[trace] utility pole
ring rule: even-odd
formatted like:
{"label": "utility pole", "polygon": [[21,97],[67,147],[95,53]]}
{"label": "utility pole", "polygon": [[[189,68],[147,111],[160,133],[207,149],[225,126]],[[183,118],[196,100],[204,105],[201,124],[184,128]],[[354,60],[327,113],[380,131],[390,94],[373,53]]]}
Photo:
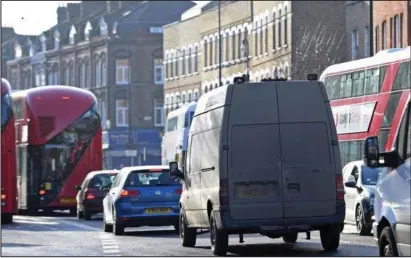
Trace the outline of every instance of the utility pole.
{"label": "utility pole", "polygon": [[373,56],[374,54],[374,39],[373,30],[374,32],[373,25],[373,0],[370,0],[369,3],[369,13],[370,18],[369,25],[370,34],[369,32],[370,38],[370,42],[369,40],[370,46],[369,45],[370,50],[370,56]]}
{"label": "utility pole", "polygon": [[218,30],[219,48],[219,86],[222,86],[222,45],[221,28],[221,3],[222,2],[218,1]]}

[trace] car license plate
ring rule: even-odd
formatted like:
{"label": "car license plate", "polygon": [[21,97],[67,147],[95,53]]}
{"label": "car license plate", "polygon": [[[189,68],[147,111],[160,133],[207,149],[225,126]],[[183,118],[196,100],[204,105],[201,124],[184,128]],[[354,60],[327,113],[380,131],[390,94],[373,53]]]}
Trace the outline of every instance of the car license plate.
{"label": "car license plate", "polygon": [[171,211],[171,209],[169,208],[149,208],[145,210],[145,212],[150,214],[157,213],[170,213]]}
{"label": "car license plate", "polygon": [[71,204],[76,203],[76,199],[70,198],[62,198],[61,200],[60,198],[60,203]]}

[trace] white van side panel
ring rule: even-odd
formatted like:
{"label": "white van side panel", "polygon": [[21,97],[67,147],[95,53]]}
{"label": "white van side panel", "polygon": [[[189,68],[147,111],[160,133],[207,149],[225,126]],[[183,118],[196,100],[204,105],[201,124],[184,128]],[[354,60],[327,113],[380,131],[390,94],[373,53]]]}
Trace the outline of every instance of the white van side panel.
{"label": "white van side panel", "polygon": [[281,83],[277,83],[282,159],[282,165],[284,177],[284,218],[299,217],[328,216],[335,214],[337,209],[336,202],[335,161],[332,140],[332,134],[330,129],[334,124],[328,113],[329,105],[328,100],[324,98],[320,82],[293,82],[293,85]]}
{"label": "white van side panel", "polygon": [[282,177],[280,155],[280,144],[277,105],[276,100],[277,96],[275,87],[271,87],[264,84],[234,85],[232,95],[228,123],[229,148],[228,155],[229,202],[230,216],[233,220],[250,219],[277,219],[283,217],[282,191]]}

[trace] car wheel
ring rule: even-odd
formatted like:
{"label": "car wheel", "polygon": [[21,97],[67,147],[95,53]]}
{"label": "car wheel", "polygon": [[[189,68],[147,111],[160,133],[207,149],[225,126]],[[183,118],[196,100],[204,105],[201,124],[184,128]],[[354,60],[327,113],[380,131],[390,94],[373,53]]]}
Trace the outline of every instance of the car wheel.
{"label": "car wheel", "polygon": [[356,227],[358,235],[362,235],[361,236],[365,235],[369,235],[371,232],[371,230],[372,228],[364,223],[365,221],[364,213],[360,205],[358,205],[356,212]]}
{"label": "car wheel", "polygon": [[298,237],[298,233],[291,233],[287,234],[283,236],[282,237],[284,242],[287,243],[294,243],[296,242]]}
{"label": "car wheel", "polygon": [[75,208],[73,208],[69,210],[71,216],[76,216],[77,212],[77,209]]}
{"label": "car wheel", "polygon": [[111,225],[107,224],[105,218],[103,218],[103,228],[104,232],[111,233],[109,232],[113,232],[113,225]]}
{"label": "car wheel", "polygon": [[388,226],[382,230],[379,240],[378,244],[379,246],[379,256],[399,256],[399,255],[396,242],[392,229]]}
{"label": "car wheel", "polygon": [[329,251],[334,251],[338,249],[340,240],[340,227],[339,223],[334,225],[330,225],[320,229],[320,237],[322,246],[324,250]]}
{"label": "car wheel", "polygon": [[84,220],[90,220],[92,215],[91,216],[91,212],[86,209],[85,209],[83,213],[84,215]]}
{"label": "car wheel", "polygon": [[179,232],[180,238],[182,242],[182,246],[185,247],[194,247],[196,243],[196,238],[197,236],[196,231],[198,230],[191,228],[189,228],[187,224],[187,221],[185,217],[184,211],[181,207],[180,211],[179,222]]}
{"label": "car wheel", "polygon": [[228,239],[229,241],[228,233],[224,230],[218,229],[216,223],[215,214],[214,216],[214,211],[211,211],[210,218],[210,236],[211,248],[214,255],[219,256],[225,256],[228,250]]}
{"label": "car wheel", "polygon": [[79,219],[83,219],[84,215],[83,217],[83,212],[77,209],[77,218]]}
{"label": "car wheel", "polygon": [[112,229],[114,235],[123,235],[124,233],[124,229],[126,228],[122,225],[119,225],[116,221],[116,212],[114,212],[113,215],[113,226],[112,224],[113,229],[113,231]]}

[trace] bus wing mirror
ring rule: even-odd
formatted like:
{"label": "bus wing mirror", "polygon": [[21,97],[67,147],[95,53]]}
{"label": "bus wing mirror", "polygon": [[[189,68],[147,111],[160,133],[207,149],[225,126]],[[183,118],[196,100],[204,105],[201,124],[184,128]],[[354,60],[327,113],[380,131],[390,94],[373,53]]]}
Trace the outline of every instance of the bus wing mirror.
{"label": "bus wing mirror", "polygon": [[380,156],[379,147],[378,137],[374,136],[372,136],[366,138],[364,144],[364,163],[369,167],[374,168],[379,166],[379,160]]}

